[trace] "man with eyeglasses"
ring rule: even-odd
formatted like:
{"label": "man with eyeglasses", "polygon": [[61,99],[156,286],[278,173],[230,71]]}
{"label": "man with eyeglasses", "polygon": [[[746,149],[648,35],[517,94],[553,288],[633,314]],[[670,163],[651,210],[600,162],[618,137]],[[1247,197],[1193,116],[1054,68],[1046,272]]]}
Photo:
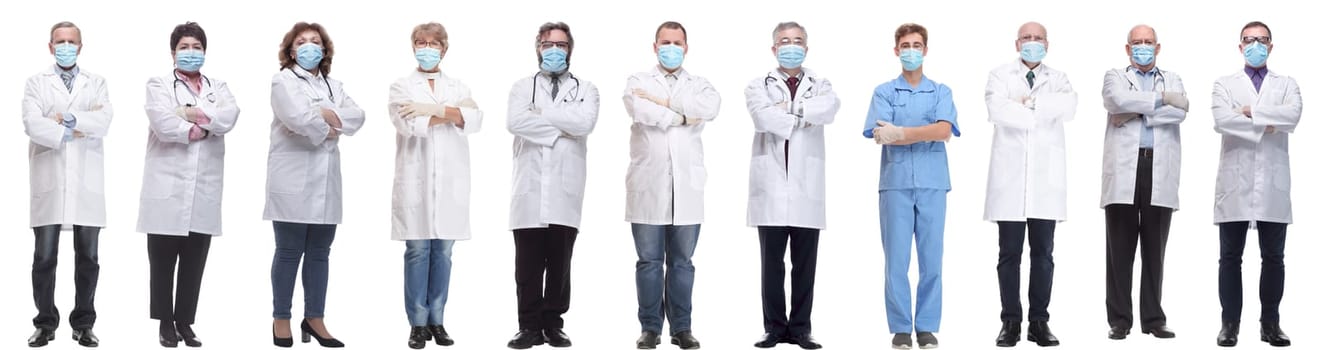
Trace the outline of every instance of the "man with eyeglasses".
{"label": "man with eyeglasses", "polygon": [[1074,119],[1077,97],[1066,75],[1041,63],[1048,51],[1048,36],[1044,26],[1034,21],[1020,26],[1015,43],[1020,59],[993,69],[989,74],[985,96],[990,121],[994,124],[984,219],[997,223],[999,242],[997,269],[1002,307],[1001,315],[1002,327],[996,339],[996,346],[1011,347],[1019,341],[1023,316],[1020,294],[1021,258],[1028,230],[1031,264],[1029,287],[1029,323],[1027,339],[1041,346],[1055,346],[1060,343],[1048,327],[1049,314],[1047,310],[1051,296],[1054,269],[1053,252],[1056,222],[1066,219],[1067,185],[1064,123]]}
{"label": "man with eyeglasses", "polygon": [[1164,255],[1173,212],[1177,210],[1181,155],[1180,124],[1186,117],[1189,106],[1180,77],[1175,73],[1157,68],[1156,57],[1162,48],[1153,29],[1145,24],[1131,28],[1125,48],[1130,57],[1130,66],[1105,73],[1102,95],[1107,115],[1102,173],[1101,207],[1105,210],[1106,240],[1106,308],[1110,339],[1125,339],[1134,323],[1131,292],[1134,260],[1138,243],[1142,262],[1140,296],[1141,332],[1165,339],[1175,337],[1175,333],[1166,325],[1166,317],[1161,305]]}
{"label": "man with eyeglasses", "polygon": [[1289,134],[1293,133],[1301,117],[1302,101],[1297,82],[1292,78],[1267,69],[1267,59],[1273,48],[1271,31],[1265,23],[1254,21],[1242,27],[1240,46],[1244,59],[1243,69],[1215,81],[1212,98],[1212,111],[1216,130],[1222,137],[1220,161],[1215,193],[1214,220],[1220,230],[1219,297],[1222,308],[1222,325],[1216,341],[1219,346],[1233,346],[1237,344],[1243,297],[1242,291],[1241,264],[1248,230],[1254,227],[1258,233],[1260,253],[1262,258],[1260,278],[1261,324],[1260,339],[1274,346],[1289,346],[1291,342],[1280,326],[1279,306],[1284,292],[1284,256],[1287,225],[1292,223],[1290,188]]}
{"label": "man with eyeglasses", "polygon": [[513,148],[514,170],[509,222],[515,240],[515,275],[519,331],[507,344],[512,349],[525,349],[545,343],[555,347],[571,347],[570,338],[563,332],[564,322],[562,315],[569,310],[571,295],[571,260],[575,241],[581,221],[586,177],[587,138],[595,127],[599,109],[599,93],[593,84],[570,73],[569,66],[575,43],[568,24],[548,22],[540,26],[535,42],[540,72],[515,82],[509,94],[507,128],[515,137]]}

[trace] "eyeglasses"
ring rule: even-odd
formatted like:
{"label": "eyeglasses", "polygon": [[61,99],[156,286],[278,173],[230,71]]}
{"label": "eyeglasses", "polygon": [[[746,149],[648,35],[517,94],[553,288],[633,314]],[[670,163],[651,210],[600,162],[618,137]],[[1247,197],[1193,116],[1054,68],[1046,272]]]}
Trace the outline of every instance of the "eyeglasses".
{"label": "eyeglasses", "polygon": [[415,40],[413,45],[417,48],[432,47],[432,48],[441,49],[444,45],[444,43],[439,41],[431,41]]}
{"label": "eyeglasses", "polygon": [[805,40],[800,38],[781,38],[776,44],[777,48],[778,47],[786,45],[790,45],[805,46]]}
{"label": "eyeglasses", "polygon": [[1257,42],[1267,45],[1271,43],[1271,37],[1267,36],[1245,36],[1241,38],[1242,44],[1248,45]]}
{"label": "eyeglasses", "polygon": [[564,49],[569,49],[569,42],[565,41],[543,41],[539,43],[539,49],[548,49],[554,47],[558,47]]}

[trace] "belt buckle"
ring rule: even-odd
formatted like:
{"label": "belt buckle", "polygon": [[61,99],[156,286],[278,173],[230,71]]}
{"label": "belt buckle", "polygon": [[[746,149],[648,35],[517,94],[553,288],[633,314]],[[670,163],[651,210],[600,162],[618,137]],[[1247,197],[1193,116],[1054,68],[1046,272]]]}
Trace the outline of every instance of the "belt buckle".
{"label": "belt buckle", "polygon": [[1140,155],[1145,158],[1153,158],[1153,149],[1151,148],[1141,148],[1140,151]]}

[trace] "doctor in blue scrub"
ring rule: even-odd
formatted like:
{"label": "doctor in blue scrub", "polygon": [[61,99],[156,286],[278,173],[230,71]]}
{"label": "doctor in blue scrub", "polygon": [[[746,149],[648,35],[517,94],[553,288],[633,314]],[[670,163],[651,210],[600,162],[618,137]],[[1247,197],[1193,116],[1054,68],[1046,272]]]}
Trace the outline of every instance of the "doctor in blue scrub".
{"label": "doctor in blue scrub", "polygon": [[[896,31],[894,52],[902,63],[903,72],[898,78],[880,85],[875,89],[862,135],[882,145],[879,188],[880,221],[885,257],[886,280],[885,285],[887,318],[894,349],[912,349],[911,332],[916,332],[916,341],[921,349],[937,348],[938,342],[933,333],[938,331],[941,315],[941,271],[946,200],[950,185],[945,143],[952,135],[960,136],[956,120],[957,116],[950,89],[946,86],[929,80],[923,73],[922,64],[927,51],[927,31],[922,25],[902,24]],[[913,315],[909,280],[908,276],[912,237],[917,249],[920,279]]]}

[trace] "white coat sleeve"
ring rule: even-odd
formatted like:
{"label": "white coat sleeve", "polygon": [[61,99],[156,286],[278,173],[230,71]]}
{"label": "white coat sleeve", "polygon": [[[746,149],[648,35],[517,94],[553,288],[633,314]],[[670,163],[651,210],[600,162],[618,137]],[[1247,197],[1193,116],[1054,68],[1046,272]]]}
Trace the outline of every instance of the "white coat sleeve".
{"label": "white coat sleeve", "polygon": [[1036,120],[1052,123],[1059,122],[1063,123],[1073,120],[1077,106],[1077,95],[1066,76],[1060,73],[1054,75],[1056,79],[1060,79],[1052,90],[1042,90],[1034,96],[1035,100],[1034,105],[1035,107],[1034,112]]}
{"label": "white coat sleeve", "polygon": [[1251,109],[1252,116],[1251,120],[1254,125],[1263,127],[1272,126],[1278,131],[1293,132],[1300,119],[1302,111],[1302,100],[1298,85],[1293,78],[1285,77],[1286,85],[1282,100],[1276,101],[1261,98]]}
{"label": "white coat sleeve", "polygon": [[1145,115],[1153,114],[1156,109],[1156,101],[1161,98],[1158,92],[1148,92],[1136,90],[1132,90],[1130,82],[1117,71],[1111,70],[1105,74],[1102,92],[1104,106],[1109,115],[1124,113],[1137,113]]}
{"label": "white coat sleeve", "polygon": [[74,114],[77,120],[74,129],[81,132],[88,138],[104,138],[108,133],[113,114],[113,110],[108,93],[108,89],[105,80],[99,77],[91,81],[94,87],[93,91],[95,98],[93,104],[89,106],[89,110],[73,110],[66,112]]}
{"label": "white coat sleeve", "polygon": [[825,79],[819,79],[818,84],[814,86],[815,92],[812,96],[807,96],[796,100],[800,105],[801,117],[808,123],[818,126],[827,125],[834,122],[836,114],[840,107],[840,101],[829,80]]}
{"label": "white coat sleeve", "polygon": [[150,78],[146,84],[146,99],[145,110],[149,123],[149,128],[159,141],[184,144],[189,143],[189,133],[194,124],[176,115],[175,111],[177,103],[172,92],[173,84],[167,84],[162,78]]}
{"label": "white coat sleeve", "polygon": [[318,145],[325,141],[331,129],[321,115],[321,107],[301,91],[299,86],[289,78],[285,78],[287,74],[283,71],[273,77],[272,82],[270,103],[275,117],[285,128],[294,133],[308,138],[312,144]]}
{"label": "white coat sleeve", "polygon": [[518,81],[511,89],[508,100],[507,121],[507,130],[514,136],[523,138],[529,141],[542,146],[552,146],[561,134],[560,130],[544,119],[540,113],[534,111],[534,106],[529,95],[523,93],[529,89],[525,89]]}
{"label": "white coat sleeve", "polygon": [[66,128],[52,119],[45,113],[42,99],[38,89],[44,83],[39,76],[28,80],[25,87],[25,93],[22,102],[22,117],[26,133],[33,143],[52,149],[59,149],[63,147],[63,139]]}
{"label": "white coat sleeve", "polygon": [[1035,124],[1035,113],[1019,101],[1020,96],[1010,96],[1010,92],[1006,88],[1007,84],[996,70],[989,73],[985,93],[985,98],[990,122],[997,126],[1026,130],[1032,129]]}
{"label": "white coat sleeve", "polygon": [[354,100],[345,91],[342,84],[335,84],[336,90],[336,96],[343,96],[338,104],[331,109],[339,118],[341,123],[340,134],[347,136],[352,136],[363,127],[366,118],[364,110],[358,106]]}
{"label": "white coat sleeve", "polygon": [[[1156,109],[1154,113],[1145,116],[1146,120],[1151,126],[1168,125],[1174,125],[1182,123],[1187,116],[1187,112],[1179,108],[1165,104]],[[1165,88],[1169,91],[1177,92],[1186,95],[1184,85],[1180,77],[1175,74],[1168,74]]]}
{"label": "white coat sleeve", "polygon": [[764,85],[765,79],[755,79],[748,84],[745,90],[746,106],[753,120],[753,124],[756,132],[769,133],[780,139],[790,139],[796,126],[798,117],[788,111],[791,107],[780,107],[774,104],[781,101],[774,102],[768,95],[768,88]]}
{"label": "white coat sleeve", "polygon": [[1214,85],[1212,95],[1212,114],[1214,118],[1214,127],[1217,132],[1224,135],[1240,138],[1251,142],[1258,143],[1263,135],[1263,129],[1253,125],[1251,118],[1246,117],[1241,111],[1241,106],[1234,101],[1230,92],[1224,84],[1223,79],[1217,79]]}
{"label": "white coat sleeve", "polygon": [[200,125],[201,128],[208,130],[211,134],[222,135],[229,133],[236,124],[240,109],[234,96],[224,81],[214,81],[216,84],[213,88],[217,98],[217,102],[215,107],[205,105],[199,109],[210,119],[210,123],[205,125]]}
{"label": "white coat sleeve", "polygon": [[631,117],[634,123],[665,129],[672,126],[676,126],[680,124],[680,114],[667,107],[659,105],[647,99],[636,96],[632,93],[636,89],[645,89],[644,82],[637,76],[632,75],[627,80],[623,98],[624,103],[627,114]]}
{"label": "white coat sleeve", "polygon": [[408,89],[409,79],[400,79],[393,83],[390,87],[388,98],[388,116],[399,135],[407,137],[429,137],[429,118],[422,117],[408,118],[400,113],[401,107],[414,102]]}
{"label": "white coat sleeve", "polygon": [[595,86],[588,82],[583,82],[581,99],[560,104],[555,104],[541,110],[542,116],[546,121],[566,135],[577,137],[587,136],[594,130],[598,115],[600,103],[600,96]]}
{"label": "white coat sleeve", "polygon": [[717,91],[708,80],[700,77],[694,77],[692,82],[688,84],[677,94],[668,100],[672,110],[678,110],[681,115],[685,117],[701,119],[709,122],[716,118],[720,109],[720,97]]}
{"label": "white coat sleeve", "polygon": [[[463,135],[468,135],[480,131],[483,123],[483,113],[473,98],[470,89],[461,82],[456,81],[457,94],[458,102],[451,106],[459,109],[465,125],[459,132]],[[447,124],[446,127],[457,127],[452,124]]]}

